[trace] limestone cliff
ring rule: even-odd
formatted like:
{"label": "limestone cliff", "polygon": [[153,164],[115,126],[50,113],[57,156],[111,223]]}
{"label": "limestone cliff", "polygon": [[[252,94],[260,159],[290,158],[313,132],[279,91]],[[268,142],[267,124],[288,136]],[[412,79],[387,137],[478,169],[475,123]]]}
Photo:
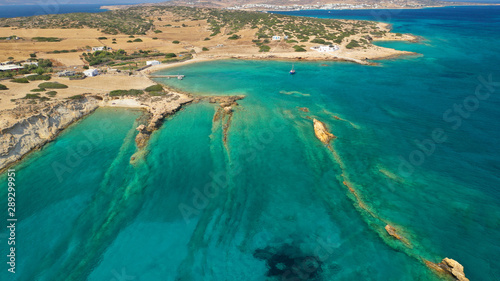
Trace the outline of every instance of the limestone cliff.
{"label": "limestone cliff", "polygon": [[60,131],[75,121],[92,112],[98,107],[100,101],[95,98],[91,97],[88,97],[77,100],[69,100],[53,104],[48,103],[36,109],[38,110],[26,115],[7,127],[1,129],[0,134],[0,170],[21,159],[27,153],[35,149],[40,148],[46,143],[54,139]]}

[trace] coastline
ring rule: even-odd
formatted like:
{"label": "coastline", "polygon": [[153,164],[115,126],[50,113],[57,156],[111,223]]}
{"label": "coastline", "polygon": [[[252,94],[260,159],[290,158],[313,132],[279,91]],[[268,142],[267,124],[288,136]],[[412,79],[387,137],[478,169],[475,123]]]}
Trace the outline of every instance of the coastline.
{"label": "coastline", "polygon": [[[148,122],[154,122],[153,127],[159,124],[162,119],[178,111],[184,105],[194,100],[190,97],[177,93],[171,93],[160,98],[150,97],[110,97],[106,94],[88,94],[77,100],[64,100],[54,103],[47,103],[41,106],[32,114],[27,114],[18,119],[15,123],[7,127],[1,129],[0,144],[0,173],[22,160],[27,155],[34,151],[41,149],[46,144],[52,141],[65,129],[76,122],[91,114],[97,109],[101,107],[118,108],[131,108],[140,109],[149,112],[149,117]],[[2,114],[8,114],[8,111]]]}
{"label": "coastline", "polygon": [[[87,274],[93,278],[106,279],[117,257],[140,248],[155,253],[170,249],[172,243],[139,245],[152,237],[142,235],[144,227],[154,226],[154,241],[161,241],[182,218],[164,220],[165,208],[177,207],[180,199],[192,199],[192,189],[183,188],[173,195],[169,187],[182,183],[203,187],[206,171],[229,171],[229,191],[218,195],[209,206],[218,206],[230,197],[225,213],[214,213],[211,207],[202,213],[206,220],[194,220],[194,230],[175,231],[173,244],[184,245],[179,249],[204,249],[204,239],[188,239],[199,234],[207,233],[225,243],[223,249],[215,248],[211,256],[218,257],[220,253],[238,253],[233,258],[252,262],[258,249],[272,248],[281,237],[291,237],[309,249],[309,238],[329,238],[337,229],[347,235],[332,238],[350,249],[341,259],[336,256],[321,265],[325,278],[362,274],[373,278],[428,279],[458,280],[445,270],[461,269],[460,276],[476,279],[487,279],[498,254],[489,244],[500,236],[491,223],[500,218],[495,197],[490,200],[496,180],[490,164],[500,157],[489,150],[495,139],[494,126],[481,126],[495,121],[494,100],[481,101],[481,109],[457,131],[436,115],[468,96],[476,83],[475,73],[495,73],[496,58],[485,55],[495,53],[495,38],[488,36],[489,27],[481,23],[483,34],[477,28],[477,38],[467,37],[470,30],[459,20],[433,22],[426,16],[419,21],[397,17],[394,29],[428,36],[428,41],[415,45],[404,42],[372,44],[419,52],[370,59],[371,64],[338,58],[297,58],[275,57],[274,53],[237,56],[199,52],[190,60],[178,61],[186,56],[139,71],[125,79],[163,85],[165,92],[175,92],[195,98],[172,113],[150,140],[140,139],[144,147],[134,146],[134,137],[144,130],[137,127],[150,117],[147,108],[135,97],[122,97],[105,102],[61,129],[48,140],[0,170],[0,175],[10,167],[19,170],[19,186],[37,186],[36,195],[22,212],[33,212],[35,220],[56,209],[71,210],[65,217],[76,218],[77,222],[95,221],[93,210],[106,209],[112,223],[100,228],[98,219],[89,229],[100,229],[105,236],[94,244],[95,231],[81,232],[81,245],[97,245],[84,253],[68,251],[49,256],[44,264],[52,264],[61,255],[67,256],[52,273],[65,277],[75,263],[82,264],[82,269],[71,275]],[[104,130],[104,146],[94,150],[60,185],[52,176],[51,163],[66,159],[65,149],[78,147],[81,133],[94,130],[102,120],[108,120],[120,126],[110,134]],[[412,175],[403,175],[397,159],[411,155],[432,129],[445,128],[449,140],[436,146],[443,153],[434,155]],[[244,91],[249,99],[236,108],[232,126],[224,107],[204,101],[196,104],[198,95],[238,94]],[[273,133],[256,153],[257,161],[241,162],[245,175],[235,172],[235,164],[254,143],[255,136],[268,132],[268,127],[276,118],[286,130]],[[46,229],[30,223],[23,223],[20,230],[43,242],[47,249],[27,249],[33,253],[50,250],[52,237],[37,234],[50,233],[50,220]],[[90,93],[85,96],[110,98],[106,91],[92,89],[94,81],[109,82],[114,77],[108,73],[81,81]],[[258,247],[234,248],[234,236],[257,233]],[[193,255],[202,263],[177,268],[177,272],[193,272],[197,266],[211,266],[204,252]],[[141,271],[144,264],[154,267],[156,262],[153,254],[135,267],[127,268],[131,275]],[[60,228],[61,237],[75,232],[71,220]],[[182,256],[176,257],[167,266],[158,270],[158,275],[175,268]],[[214,229],[211,222],[233,217],[235,221]],[[26,274],[44,276],[34,260]],[[185,80],[165,80],[162,74],[186,74]],[[256,216],[248,216],[260,205],[264,206],[259,214],[264,219],[253,225]],[[65,89],[49,102],[55,104],[67,100]],[[407,12],[401,14],[440,14],[440,10]],[[484,46],[473,57],[465,46]],[[373,65],[380,59],[381,67],[369,68],[341,61]],[[474,249],[468,249],[467,241],[484,241]],[[177,167],[191,167],[192,173],[179,173]],[[40,83],[29,81],[23,94]],[[287,75],[293,61],[298,75]],[[233,263],[234,267],[246,272],[245,263]],[[239,183],[250,175],[262,175],[251,181]],[[117,89],[145,89],[122,84]],[[1,102],[7,104],[10,99],[0,91]],[[221,265],[217,272],[223,277],[226,269]],[[296,224],[306,230],[296,235]],[[465,11],[486,10],[494,8],[470,8]],[[122,228],[124,219],[135,222]],[[377,14],[376,10],[351,14]],[[68,85],[72,91],[77,84],[69,80]],[[243,190],[248,183],[259,188]],[[131,214],[150,220],[130,219]],[[273,216],[276,210],[285,212],[283,216]],[[105,265],[95,269],[93,260]],[[65,239],[58,248],[67,250]],[[273,178],[281,173],[285,182]],[[238,226],[249,224],[240,234]],[[228,142],[225,128],[231,126]],[[130,247],[112,247],[129,243]],[[243,191],[233,196],[232,190]]]}
{"label": "coastline", "polygon": [[[500,6],[500,3],[476,3],[472,2],[468,3],[466,2],[462,3],[457,1],[457,5],[451,5],[447,4],[443,5],[418,6],[412,7],[411,6],[405,7],[400,6],[396,7],[363,7],[345,8],[331,9],[321,8],[299,9],[295,7],[290,6],[290,8],[281,10],[271,9],[248,8],[244,8],[234,9],[234,10],[270,13],[277,12],[307,11],[335,11],[358,10],[401,10],[430,9],[434,8],[457,7],[486,6]],[[99,8],[110,11],[130,8],[131,7],[137,7],[144,6],[144,4],[126,4],[122,5],[104,5]],[[222,8],[226,9],[232,7],[209,7],[201,6],[198,8]],[[193,6],[186,3],[183,5],[172,5],[175,6]],[[145,3],[154,6],[155,3]]]}
{"label": "coastline", "polygon": [[[156,110],[158,104],[144,104],[142,96],[134,97],[130,100],[125,102],[123,98],[109,97],[109,92],[121,89],[141,89],[157,84],[148,76],[157,71],[202,62],[228,59],[251,60],[317,61],[343,61],[356,63],[364,65],[379,65],[372,60],[392,59],[397,57],[418,54],[411,52],[382,47],[372,44],[377,41],[398,41],[415,42],[420,39],[416,36],[408,34],[391,33],[391,25],[377,21],[373,26],[382,33],[375,36],[367,34],[357,34],[349,37],[349,40],[343,40],[338,49],[333,51],[319,52],[310,49],[318,44],[309,42],[303,45],[303,51],[298,52],[280,41],[270,45],[269,51],[261,52],[251,40],[229,41],[233,44],[225,42],[219,46],[202,51],[193,49],[193,58],[189,60],[172,62],[153,66],[137,72],[133,75],[104,74],[82,80],[69,80],[59,77],[53,77],[52,81],[68,85],[67,89],[58,90],[57,96],[49,101],[37,103],[30,105],[22,93],[31,91],[34,86],[30,83],[22,84],[10,82],[4,82],[8,88],[2,97],[7,99],[0,107],[2,119],[0,126],[2,132],[23,122],[23,118],[34,116],[45,109],[67,104],[69,99],[79,96],[87,97],[91,96],[100,98],[100,102],[94,108],[106,106],[134,108],[141,108],[150,112],[154,121],[144,134],[149,135],[158,128],[165,116],[174,112],[182,106],[184,102],[161,102],[160,111]],[[49,135],[36,140],[22,149],[18,148],[17,156],[3,163],[2,159],[11,152],[11,147],[20,143],[18,138],[1,136],[0,147],[3,151],[0,155],[0,169],[34,149],[39,148],[56,136],[59,131],[90,112],[80,113],[72,122],[63,122],[55,128],[41,128],[52,131]],[[189,93],[181,93],[176,89],[171,89],[163,85],[172,94],[187,102],[207,99],[211,102],[223,104],[227,103],[234,104],[235,100],[226,101],[227,97],[218,100],[213,97],[198,97]],[[351,47],[346,46],[350,40],[364,40],[367,45]],[[24,107],[24,115],[12,114],[12,110]],[[108,99],[116,101],[110,105],[102,101]],[[249,30],[250,39],[255,37],[254,31]],[[31,131],[28,135],[32,134],[39,135],[36,131]],[[348,25],[357,21],[347,20]],[[99,36],[96,32],[88,36]],[[174,109],[168,106],[173,105]]]}
{"label": "coastline", "polygon": [[461,3],[458,5],[435,5],[431,6],[411,7],[368,7],[337,9],[304,9],[296,10],[298,9],[282,10],[268,10],[265,12],[280,12],[301,11],[335,11],[358,10],[406,10],[429,9],[435,8],[456,7],[460,7],[483,6],[500,6],[500,3],[470,3],[468,6],[467,3]]}
{"label": "coastline", "polygon": [[[107,94],[92,93],[84,94],[85,98],[82,104],[96,104],[93,108],[79,115],[70,121],[56,128],[51,128],[52,132],[45,138],[41,137],[32,144],[23,149],[19,149],[18,155],[10,160],[0,163],[0,173],[25,158],[24,157],[32,152],[42,148],[46,144],[54,140],[58,135],[62,131],[74,123],[90,114],[100,107],[129,108],[135,108],[147,111],[155,115],[155,125],[150,128],[148,134],[159,128],[160,123],[165,117],[175,113],[184,105],[202,100],[206,100],[212,103],[220,103],[223,108],[226,103],[234,104],[237,99],[245,98],[238,96],[217,97],[211,96],[197,96],[187,92],[183,92],[163,84],[161,85],[173,94],[181,97],[181,102],[175,103],[172,108],[163,106],[159,112],[150,104],[145,104],[140,97],[130,97],[112,98]],[[146,69],[140,72],[138,76],[145,78],[152,84],[158,84],[148,76],[155,72],[166,69],[203,62],[230,59],[250,60],[317,61],[344,61],[357,63],[365,65],[375,65],[379,64],[353,58],[336,56],[332,57],[327,54],[308,52],[309,55],[304,54],[298,58],[295,53],[270,53],[254,55],[237,54],[201,56],[196,56],[189,60],[178,62],[157,65]],[[12,143],[12,137],[6,138],[7,134],[16,126],[28,119],[41,114],[36,113],[22,118],[18,118],[13,124],[5,123],[6,127],[0,128],[2,133],[2,138],[0,141],[0,149],[4,149],[0,155],[4,156],[13,145],[17,145],[19,143]],[[67,99],[61,99],[46,104],[43,109],[51,108],[67,104],[71,104],[75,102]],[[400,53],[373,59],[388,59],[408,55],[416,55],[411,52],[398,51]],[[18,107],[1,111],[3,118],[8,112],[18,108]],[[88,99],[97,97],[100,101]],[[39,133],[30,132],[39,137]],[[68,115],[74,115],[73,112]],[[101,78],[105,78],[104,74]]]}

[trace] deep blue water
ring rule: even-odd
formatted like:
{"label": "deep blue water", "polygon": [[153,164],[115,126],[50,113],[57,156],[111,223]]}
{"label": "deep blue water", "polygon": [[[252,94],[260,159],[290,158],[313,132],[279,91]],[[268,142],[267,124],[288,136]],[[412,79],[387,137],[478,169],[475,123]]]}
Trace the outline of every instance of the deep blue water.
{"label": "deep blue water", "polygon": [[[18,272],[14,277],[2,269],[0,280],[295,280],[392,280],[397,281],[440,280],[436,274],[424,265],[422,259],[438,262],[445,257],[460,261],[469,280],[500,280],[500,193],[500,96],[500,55],[500,9],[494,6],[391,11],[385,20],[393,24],[394,31],[424,36],[425,40],[419,43],[382,42],[378,45],[417,52],[423,55],[380,61],[380,66],[367,66],[343,62],[295,62],[296,76],[288,75],[291,62],[229,60],[194,64],[166,70],[159,74],[186,74],[185,80],[159,79],[162,83],[200,95],[245,94],[230,123],[226,146],[221,133],[229,119],[213,120],[217,105],[204,103],[190,105],[172,117],[151,138],[146,157],[133,165],[128,161],[136,151],[134,141],[139,111],[102,109],[66,130],[57,139],[16,166],[18,228],[17,237]],[[329,149],[315,139],[311,118],[322,120],[337,137]],[[409,247],[388,236],[384,229],[387,223],[397,227],[409,242]],[[343,17],[374,19],[371,11],[341,11]],[[0,252],[7,253],[6,230],[0,233]],[[298,13],[321,17],[338,15],[322,11],[307,11]],[[5,189],[0,189],[0,205],[7,205]],[[344,182],[356,191],[357,197],[352,194]],[[0,184],[6,186],[5,175]]]}
{"label": "deep blue water", "polygon": [[[97,13],[107,11],[99,8],[104,4],[60,4],[57,2],[42,2],[38,5],[0,5],[0,18],[24,17],[41,15],[52,14],[80,13]],[[118,3],[113,5],[119,5]]]}

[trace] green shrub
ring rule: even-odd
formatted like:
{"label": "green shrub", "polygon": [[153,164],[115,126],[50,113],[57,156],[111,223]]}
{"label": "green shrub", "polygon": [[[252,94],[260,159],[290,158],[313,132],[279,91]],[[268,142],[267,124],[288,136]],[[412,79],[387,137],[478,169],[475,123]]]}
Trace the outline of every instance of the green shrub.
{"label": "green shrub", "polygon": [[174,53],[167,53],[165,56],[165,58],[171,58],[176,57],[176,54]]}
{"label": "green shrub", "polygon": [[310,41],[312,43],[326,44],[326,41],[322,39],[318,38],[316,38]]}
{"label": "green shrub", "polygon": [[53,63],[48,59],[40,59],[38,62],[38,67],[41,68],[45,68],[52,67]]}
{"label": "green shrub", "polygon": [[53,37],[33,37],[32,40],[39,42],[59,42],[63,40],[61,38]]}
{"label": "green shrub", "polygon": [[286,40],[286,43],[292,44],[293,43],[298,43],[298,41],[294,40]]}
{"label": "green shrub", "polygon": [[360,47],[361,45],[355,40],[351,40],[346,46],[347,49],[352,49],[356,47]]}
{"label": "green shrub", "polygon": [[143,40],[139,38],[138,38],[134,40],[132,41],[134,42],[143,42]]}
{"label": "green shrub", "polygon": [[105,37],[98,37],[99,40],[106,40],[109,38]]}
{"label": "green shrub", "polygon": [[48,91],[50,92],[46,92],[45,94],[51,97],[53,97],[58,93],[55,91]]}
{"label": "green shrub", "polygon": [[163,87],[161,85],[157,84],[155,85],[153,85],[146,88],[145,91],[147,92],[162,91],[163,89]]}
{"label": "green shrub", "polygon": [[158,39],[158,37],[154,37],[151,39],[156,40]]}
{"label": "green shrub", "polygon": [[25,77],[30,81],[43,80],[45,80],[46,81],[51,79],[51,76],[49,75],[30,75]]}
{"label": "green shrub", "polygon": [[236,34],[231,35],[233,36],[228,37],[229,40],[236,40],[241,38],[242,37]]}
{"label": "green shrub", "polygon": [[266,45],[263,45],[259,46],[259,52],[269,52],[271,48],[269,47],[271,46]]}
{"label": "green shrub", "polygon": [[14,78],[16,79],[12,79],[11,82],[18,83],[29,83],[29,80],[26,78]]}
{"label": "green shrub", "polygon": [[38,99],[40,98],[40,94],[38,93],[36,94],[26,94],[24,98],[23,96],[23,99]]}
{"label": "green shrub", "polygon": [[298,45],[296,45],[293,47],[295,50],[295,52],[306,52],[307,50],[302,47]]}
{"label": "green shrub", "polygon": [[204,47],[203,46],[202,51],[208,51],[210,50],[206,47]]}
{"label": "green shrub", "polygon": [[209,41],[211,39],[207,37],[203,40],[205,41]]}
{"label": "green shrub", "polygon": [[38,85],[39,88],[48,89],[61,89],[68,88],[68,86],[57,82],[45,82]]}
{"label": "green shrub", "polygon": [[128,90],[115,90],[110,92],[109,95],[110,96],[128,96],[126,95],[132,96],[136,96],[144,94],[145,93],[141,90],[132,89]]}
{"label": "green shrub", "polygon": [[40,88],[36,88],[29,91],[32,92],[43,92],[47,90]]}
{"label": "green shrub", "polygon": [[134,35],[130,35],[129,38],[135,38],[135,36]]}
{"label": "green shrub", "polygon": [[73,95],[75,96],[68,97],[68,99],[75,100],[79,100],[84,98],[84,96],[82,95]]}
{"label": "green shrub", "polygon": [[6,86],[2,84],[0,84],[0,90],[8,90],[7,86]]}
{"label": "green shrub", "polygon": [[175,40],[171,42],[174,44],[178,44],[181,42],[177,40]]}
{"label": "green shrub", "polygon": [[159,34],[157,33],[162,33],[162,31],[160,30],[154,30],[154,33]]}
{"label": "green shrub", "polygon": [[152,96],[162,96],[166,95],[166,92],[160,91],[152,91],[154,92],[149,92],[149,95]]}
{"label": "green shrub", "polygon": [[84,69],[89,69],[89,66],[88,65],[84,65],[83,68]]}
{"label": "green shrub", "polygon": [[127,40],[127,43],[133,43],[133,41],[131,40]]}

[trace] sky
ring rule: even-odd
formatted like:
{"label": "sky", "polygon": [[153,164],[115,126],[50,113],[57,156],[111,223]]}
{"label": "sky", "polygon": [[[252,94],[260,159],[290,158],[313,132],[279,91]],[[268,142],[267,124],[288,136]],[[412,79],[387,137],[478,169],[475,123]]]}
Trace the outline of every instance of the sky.
{"label": "sky", "polygon": [[0,0],[0,5],[14,5],[37,4],[44,5],[67,4],[107,4],[105,5],[114,4],[128,4],[147,3],[164,2],[168,0],[117,0],[119,1],[113,0]]}
{"label": "sky", "polygon": [[[0,5],[10,4],[12,5],[35,4],[47,5],[62,4],[101,4],[105,5],[114,4],[128,4],[147,3],[164,2],[168,0],[0,0]],[[471,2],[494,3],[499,3],[500,0],[449,0],[447,1],[464,2]]]}

